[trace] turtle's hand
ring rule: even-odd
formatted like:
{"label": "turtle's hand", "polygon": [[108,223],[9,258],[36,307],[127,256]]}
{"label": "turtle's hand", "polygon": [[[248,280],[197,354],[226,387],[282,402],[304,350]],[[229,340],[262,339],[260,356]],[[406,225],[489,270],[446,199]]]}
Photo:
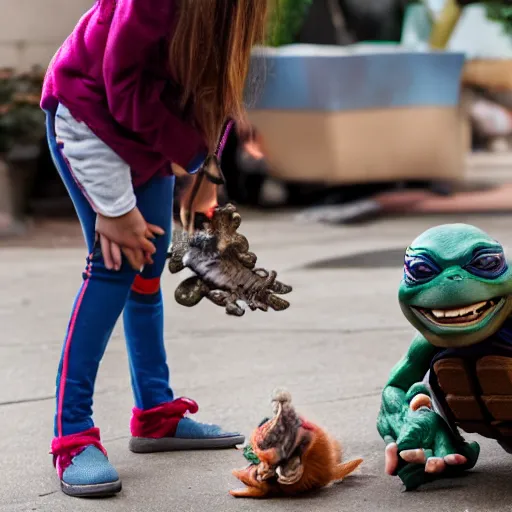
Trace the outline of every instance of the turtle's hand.
{"label": "turtle's hand", "polygon": [[441,477],[456,476],[473,467],[476,463],[479,453],[479,447],[477,443],[461,443],[456,437],[442,417],[433,410],[431,401],[428,395],[421,393],[412,398],[404,423],[396,442],[387,444],[386,453],[386,473],[400,477],[408,490],[416,488],[424,483]]}

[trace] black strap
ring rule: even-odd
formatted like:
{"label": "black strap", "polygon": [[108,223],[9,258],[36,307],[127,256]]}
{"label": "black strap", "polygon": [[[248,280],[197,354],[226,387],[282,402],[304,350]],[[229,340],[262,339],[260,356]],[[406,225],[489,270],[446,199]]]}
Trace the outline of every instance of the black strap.
{"label": "black strap", "polygon": [[[223,149],[225,133],[232,122],[228,122],[222,131],[220,138],[215,151],[213,154],[209,154],[196,174],[197,176],[190,197],[188,207],[186,211],[190,214],[193,204],[202,183],[205,178],[212,183],[218,186],[223,185],[226,183],[220,164],[220,155]],[[210,173],[210,167],[212,163],[216,166],[219,176],[218,177]],[[188,224],[190,219],[187,219],[187,226],[183,226],[187,231],[189,228]]]}
{"label": "black strap", "polygon": [[[216,154],[208,156],[204,163],[202,167],[204,174],[208,180],[212,183],[216,185],[225,185],[225,179],[221,169],[220,163],[219,159]],[[220,177],[215,176],[210,173],[210,164],[213,163],[217,167]]]}

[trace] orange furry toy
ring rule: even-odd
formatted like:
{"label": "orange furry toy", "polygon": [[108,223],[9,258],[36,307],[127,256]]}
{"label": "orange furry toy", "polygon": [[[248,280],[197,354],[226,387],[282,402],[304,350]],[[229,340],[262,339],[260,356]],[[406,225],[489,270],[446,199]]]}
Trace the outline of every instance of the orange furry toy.
{"label": "orange furry toy", "polygon": [[250,464],[247,468],[233,471],[233,475],[248,487],[230,491],[231,495],[237,497],[263,498],[274,496],[292,496],[324,487],[334,482],[339,481],[354,471],[364,460],[357,459],[342,464],[342,446],[324,430],[298,416],[291,403],[291,395],[285,391],[276,391],[272,401],[274,418],[265,420],[253,433],[249,444],[244,451],[244,455]]}

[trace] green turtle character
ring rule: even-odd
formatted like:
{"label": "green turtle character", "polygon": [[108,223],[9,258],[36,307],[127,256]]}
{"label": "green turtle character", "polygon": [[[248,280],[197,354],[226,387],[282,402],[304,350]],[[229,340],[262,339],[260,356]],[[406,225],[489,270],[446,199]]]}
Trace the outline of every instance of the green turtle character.
{"label": "green turtle character", "polygon": [[504,449],[512,454],[512,272],[500,243],[478,228],[464,224],[449,224],[431,228],[419,236],[406,250],[403,276],[399,289],[399,304],[408,321],[415,327],[417,333],[405,356],[394,367],[382,394],[382,401],[377,423],[378,431],[386,444],[386,473],[400,477],[408,491],[428,482],[443,477],[459,476],[476,464],[480,450],[478,443],[467,443],[459,432],[474,433],[497,440]]}

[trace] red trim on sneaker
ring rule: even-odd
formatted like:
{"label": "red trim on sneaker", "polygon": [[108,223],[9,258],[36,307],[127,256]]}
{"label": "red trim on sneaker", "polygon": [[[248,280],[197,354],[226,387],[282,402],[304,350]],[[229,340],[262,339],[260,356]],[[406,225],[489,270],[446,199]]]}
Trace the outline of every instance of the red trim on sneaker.
{"label": "red trim on sneaker", "polygon": [[132,436],[142,438],[157,439],[174,436],[179,422],[188,413],[195,414],[198,410],[198,404],[193,400],[186,398],[179,398],[171,402],[165,403],[149,410],[142,410],[134,407],[130,427]]}
{"label": "red trim on sneaker", "polygon": [[54,466],[56,467],[59,477],[62,478],[62,475],[71,463],[72,459],[80,453],[87,447],[92,445],[99,449],[107,457],[107,453],[100,440],[100,430],[97,428],[91,428],[89,430],[75,434],[54,438],[51,445],[51,449],[50,453],[54,456]]}

